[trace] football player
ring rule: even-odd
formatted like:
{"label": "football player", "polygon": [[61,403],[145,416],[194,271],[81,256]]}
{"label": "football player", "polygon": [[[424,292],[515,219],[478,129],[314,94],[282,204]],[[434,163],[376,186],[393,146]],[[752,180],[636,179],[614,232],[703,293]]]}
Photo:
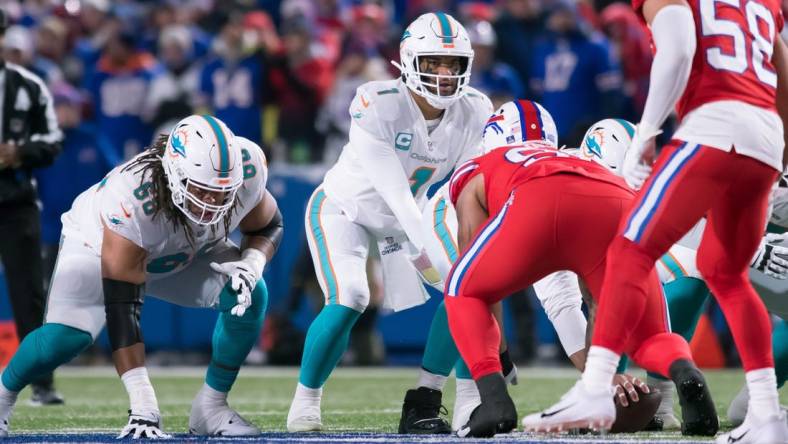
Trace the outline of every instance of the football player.
{"label": "football player", "polygon": [[[129,421],[118,437],[165,438],[158,403],[145,366],[145,349],[139,320],[145,294],[183,306],[212,308],[220,311],[212,339],[212,353],[204,383],[192,404],[188,429],[197,435],[257,435],[261,431],[229,407],[226,399],[243,362],[259,336],[268,299],[262,272],[280,243],[283,232],[282,218],[274,199],[266,189],[267,168],[261,148],[249,140],[238,138],[216,117],[192,115],[178,122],[169,135],[161,135],[150,148],[110,172],[104,179],[78,196],[69,211],[63,215],[63,237],[51,286],[44,325],[26,337],[2,374],[0,389],[0,431],[7,436],[9,418],[19,392],[40,374],[49,372],[74,358],[94,341],[106,323],[115,367],[130,397]],[[241,249],[227,238],[237,227],[243,235]]]}
{"label": "football player", "polygon": [[[351,125],[348,142],[336,164],[331,168],[309,201],[305,217],[308,242],[320,284],[325,296],[325,305],[308,330],[297,387],[287,418],[287,430],[292,431],[314,431],[322,428],[320,406],[323,385],[346,349],[350,330],[370,302],[365,263],[371,248],[379,249],[385,290],[384,306],[394,310],[401,310],[424,303],[428,297],[422,283],[442,287],[441,277],[424,252],[424,241],[420,233],[421,213],[429,187],[442,180],[457,165],[477,154],[484,125],[492,111],[490,99],[469,86],[473,53],[466,31],[452,16],[439,12],[421,15],[408,26],[401,38],[399,63],[395,63],[402,75],[394,80],[369,82],[359,87],[350,107]],[[428,404],[440,406],[440,392],[426,389],[413,394]]]}

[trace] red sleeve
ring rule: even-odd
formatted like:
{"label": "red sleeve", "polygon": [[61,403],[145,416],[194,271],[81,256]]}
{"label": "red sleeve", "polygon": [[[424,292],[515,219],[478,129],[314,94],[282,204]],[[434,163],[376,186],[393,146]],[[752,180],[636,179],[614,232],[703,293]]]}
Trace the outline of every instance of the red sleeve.
{"label": "red sleeve", "polygon": [[645,18],[643,15],[643,11],[642,11],[644,4],[646,0],[632,0],[632,7],[638,17],[641,21],[645,23]]}
{"label": "red sleeve", "polygon": [[474,177],[479,173],[479,165],[475,158],[460,165],[451,176],[449,183],[449,192],[450,200],[455,205],[460,194],[465,185]]}
{"label": "red sleeve", "polygon": [[778,9],[776,16],[776,27],[777,34],[780,34],[784,27],[784,15],[781,9]]}

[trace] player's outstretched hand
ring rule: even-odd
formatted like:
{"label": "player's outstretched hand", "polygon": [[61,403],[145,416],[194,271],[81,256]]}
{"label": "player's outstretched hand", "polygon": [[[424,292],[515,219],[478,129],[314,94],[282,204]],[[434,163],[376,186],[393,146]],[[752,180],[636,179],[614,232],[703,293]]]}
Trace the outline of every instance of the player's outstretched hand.
{"label": "player's outstretched hand", "polygon": [[172,436],[163,432],[161,426],[161,418],[159,414],[155,413],[136,414],[129,410],[129,419],[128,423],[122,430],[117,439],[127,438],[138,439],[167,439]]}
{"label": "player's outstretched hand", "polygon": [[418,256],[411,257],[411,261],[418,272],[423,282],[442,292],[444,289],[444,284],[443,279],[439,272],[431,262],[425,250],[423,248]]}
{"label": "player's outstretched hand", "polygon": [[626,374],[616,374],[614,378],[615,394],[615,401],[624,407],[628,406],[630,402],[635,403],[639,401],[639,397],[638,390],[643,393],[650,393],[650,389],[646,383],[633,376]]}
{"label": "player's outstretched hand", "polygon": [[622,169],[622,175],[630,187],[634,189],[640,189],[651,173],[652,169],[652,165],[656,157],[656,144],[655,137],[661,133],[661,130],[650,128],[641,124],[637,128],[629,148],[625,154]]}
{"label": "player's outstretched hand", "polygon": [[788,233],[778,234],[772,233],[768,233],[763,239],[751,263],[751,267],[771,277],[782,280],[788,278]]}
{"label": "player's outstretched hand", "polygon": [[255,287],[257,282],[254,272],[248,263],[242,261],[225,262],[220,264],[215,262],[210,263],[210,267],[215,271],[229,277],[229,282],[232,290],[236,292],[237,296],[237,304],[231,310],[231,314],[242,317],[252,302],[251,294]]}

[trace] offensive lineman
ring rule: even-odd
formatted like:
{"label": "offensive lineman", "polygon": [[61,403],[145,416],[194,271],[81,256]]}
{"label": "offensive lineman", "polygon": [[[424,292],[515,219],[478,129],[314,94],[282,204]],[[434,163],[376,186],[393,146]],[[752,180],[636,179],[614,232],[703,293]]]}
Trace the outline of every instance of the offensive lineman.
{"label": "offensive lineman", "polygon": [[[93,342],[106,323],[115,365],[130,398],[129,420],[119,437],[148,438],[168,437],[163,433],[157,400],[144,363],[144,345],[139,323],[144,293],[182,306],[212,307],[220,311],[212,339],[212,356],[204,384],[193,401],[189,422],[190,433],[205,435],[256,435],[261,432],[227,405],[227,395],[247,354],[258,338],[267,304],[267,290],[261,274],[280,242],[283,232],[282,218],[274,199],[265,188],[267,168],[261,148],[249,140],[234,137],[224,123],[211,116],[189,116],[176,124],[169,136],[161,136],[152,147],[111,171],[103,180],[78,196],[71,209],[63,215],[63,238],[51,286],[45,324],[25,338],[3,374],[0,386],[0,433],[7,435],[9,418],[19,392],[39,374],[49,372],[72,359]],[[226,238],[237,227],[243,234],[241,250]]]}
{"label": "offensive lineman", "polygon": [[[609,250],[608,270],[587,363],[581,380],[560,402],[541,414],[528,415],[523,422],[527,430],[563,429],[567,424],[611,423],[615,418],[614,406],[605,398],[617,365],[637,320],[652,315],[643,309],[659,296],[644,293],[643,282],[657,260],[705,215],[708,221],[698,252],[698,267],[725,315],[741,356],[750,395],[749,409],[744,423],[731,432],[720,436],[717,442],[760,443],[788,442],[788,426],[779,405],[771,342],[771,324],[766,309],[750,283],[747,269],[760,241],[765,222],[770,190],[784,166],[784,130],[777,109],[785,113],[788,82],[788,52],[779,34],[784,24],[780,2],[769,0],[727,3],[710,0],[635,0],[632,6],[650,26],[657,51],[651,71],[651,84],[642,119],[623,166],[623,175],[635,189],[645,184]],[[651,174],[656,155],[654,139],[674,104],[681,122],[672,142],[662,150]],[[714,434],[717,428],[716,421],[697,433]],[[664,376],[683,370],[673,367]]]}
{"label": "offensive lineman", "polygon": [[[428,188],[448,175],[454,167],[477,154],[484,125],[492,110],[490,99],[469,86],[473,53],[465,28],[451,16],[440,12],[421,15],[404,31],[400,46],[400,79],[370,82],[360,87],[350,107],[351,125],[349,140],[336,164],[328,173],[309,201],[305,218],[309,245],[326,304],[308,330],[297,388],[287,418],[288,431],[312,431],[322,429],[320,405],[323,385],[346,349],[350,330],[369,302],[365,263],[371,247],[380,252],[385,288],[385,306],[397,311],[421,304],[427,299],[422,281],[440,288],[442,280],[425,253],[421,231],[421,211]],[[430,403],[439,392],[421,391],[415,395]]]}

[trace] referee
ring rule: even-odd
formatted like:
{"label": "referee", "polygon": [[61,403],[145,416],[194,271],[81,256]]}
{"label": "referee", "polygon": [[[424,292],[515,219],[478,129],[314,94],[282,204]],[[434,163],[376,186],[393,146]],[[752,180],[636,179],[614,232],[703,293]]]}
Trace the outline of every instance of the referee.
{"label": "referee", "polygon": [[[32,175],[32,169],[50,165],[61,149],[62,134],[58,127],[51,95],[43,81],[36,75],[21,67],[7,63],[0,57],[0,252],[18,336],[22,339],[31,331],[42,325],[45,301],[43,285],[40,231],[40,216],[37,204],[37,194]],[[30,401],[35,404],[62,404],[63,400],[53,387],[53,374],[48,373],[32,384],[33,396]],[[0,43],[9,23],[7,14],[0,9]]]}

